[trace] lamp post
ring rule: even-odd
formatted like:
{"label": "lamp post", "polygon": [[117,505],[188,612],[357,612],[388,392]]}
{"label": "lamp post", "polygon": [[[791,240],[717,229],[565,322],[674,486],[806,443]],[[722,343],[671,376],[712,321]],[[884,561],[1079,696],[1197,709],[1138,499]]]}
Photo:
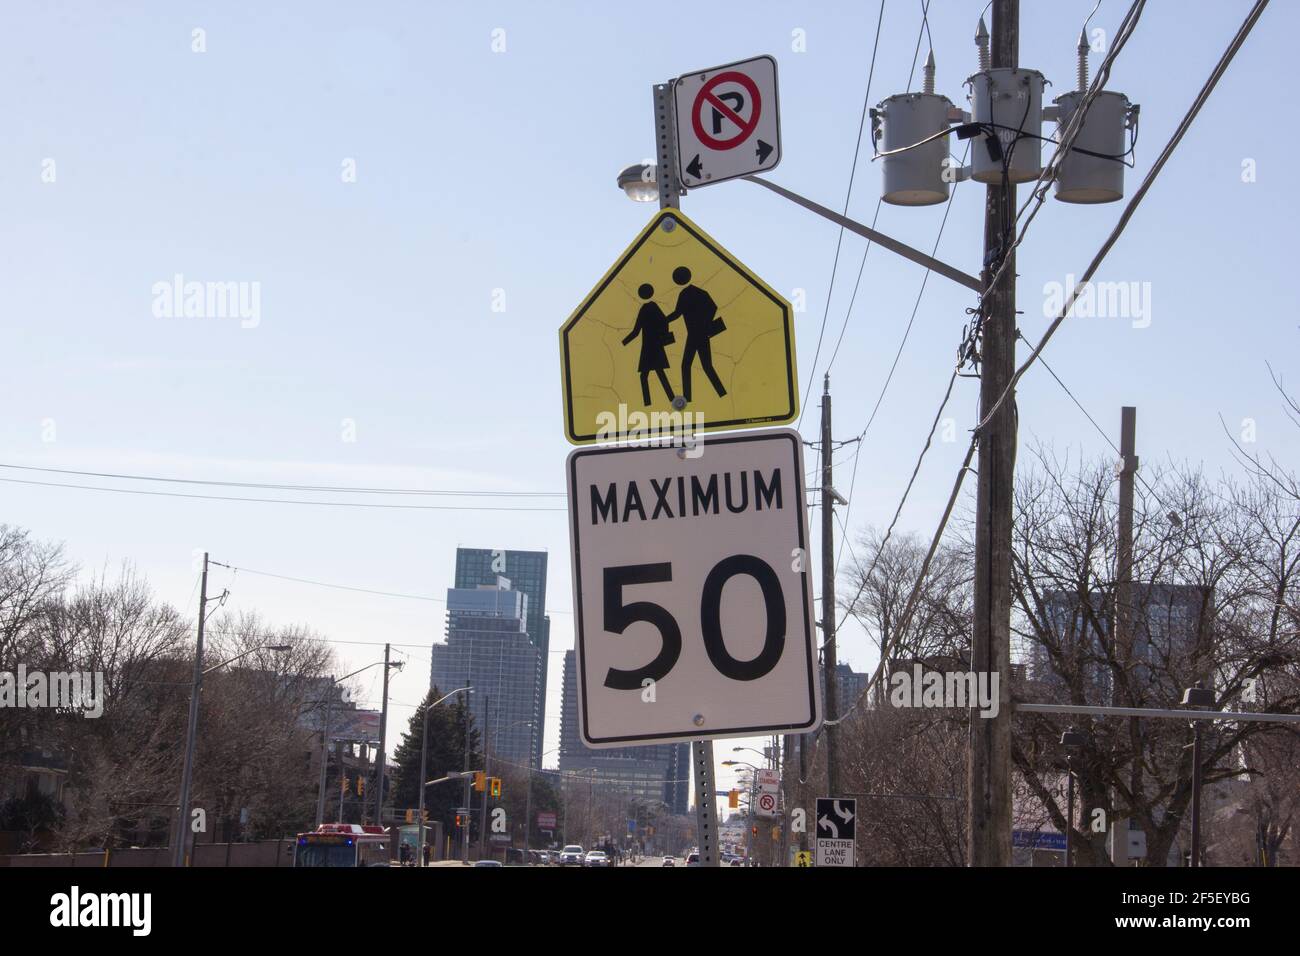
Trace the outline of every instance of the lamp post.
{"label": "lamp post", "polygon": [[279,653],[291,650],[290,645],[258,645],[227,660],[207,668],[203,668],[203,638],[207,601],[224,599],[225,593],[219,598],[206,598],[206,586],[208,559],[205,552],[203,574],[203,595],[200,607],[196,653],[191,690],[185,754],[183,764],[181,789],[178,804],[178,815],[173,852],[173,867],[184,867],[190,833],[189,820],[194,758],[196,747],[200,697],[203,676],[260,650],[268,650]]}
{"label": "lamp post", "polygon": [[[1201,721],[1195,718],[1192,722],[1194,734],[1192,749],[1192,788],[1191,855],[1190,866],[1199,868],[1201,864],[1201,850],[1200,827],[1202,774],[1201,766],[1202,758],[1202,734]],[[1182,701],[1183,706],[1189,709],[1204,710],[1213,709],[1215,702],[1214,692],[1210,689],[1195,686],[1186,689]]]}
{"label": "lamp post", "polygon": [[429,713],[432,709],[456,694],[463,692],[468,694],[473,692],[473,687],[466,685],[452,691],[425,707],[423,718],[421,759],[419,775],[420,786],[418,800],[418,815],[419,836],[417,850],[417,867],[424,867],[425,831],[424,819],[427,758],[427,729]]}
{"label": "lamp post", "polygon": [[[496,751],[496,741],[501,733],[518,726],[527,726],[532,727],[532,721],[526,720],[520,720],[495,729],[484,742],[484,768],[490,768],[490,753]],[[480,858],[484,858],[488,854],[489,842],[487,827],[487,807],[490,788],[490,784],[485,786],[481,802],[480,837]],[[532,757],[531,732],[528,756]]]}
{"label": "lamp post", "polygon": [[1073,725],[1061,734],[1060,744],[1066,751],[1068,803],[1067,804],[1066,839],[1066,854],[1065,867],[1073,867],[1073,839],[1075,815],[1075,791],[1074,760],[1085,742],[1082,734],[1078,732]]}
{"label": "lamp post", "polygon": [[[317,829],[324,823],[325,791],[327,772],[329,735],[333,695],[329,688],[362,672],[372,667],[379,666],[384,662],[377,662],[367,665],[339,678],[331,678],[326,685],[326,710],[324,726],[322,733],[321,756],[321,766],[319,778],[316,818]],[[340,774],[344,770],[340,766]]]}

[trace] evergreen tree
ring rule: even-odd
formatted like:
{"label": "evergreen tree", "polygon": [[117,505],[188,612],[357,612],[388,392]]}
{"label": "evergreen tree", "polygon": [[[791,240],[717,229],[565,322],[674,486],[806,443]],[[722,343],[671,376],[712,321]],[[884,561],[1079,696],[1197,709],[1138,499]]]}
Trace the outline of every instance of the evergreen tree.
{"label": "evergreen tree", "polygon": [[[467,722],[470,729],[470,750],[472,755],[479,747],[479,733],[474,727],[475,721],[469,710],[465,693],[432,708],[429,714],[425,780],[433,780],[464,769]],[[391,805],[398,810],[419,808],[421,745],[425,710],[445,695],[439,688],[433,687],[410,719],[408,729],[395,753]],[[430,822],[441,821],[447,833],[454,833],[454,809],[463,804],[463,783],[449,782],[426,788],[425,805]]]}

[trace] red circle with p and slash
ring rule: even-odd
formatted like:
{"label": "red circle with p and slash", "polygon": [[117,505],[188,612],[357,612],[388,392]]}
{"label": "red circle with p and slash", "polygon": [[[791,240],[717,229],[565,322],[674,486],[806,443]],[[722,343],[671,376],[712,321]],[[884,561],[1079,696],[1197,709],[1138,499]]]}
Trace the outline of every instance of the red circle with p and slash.
{"label": "red circle with p and slash", "polygon": [[[707,81],[697,94],[692,106],[692,128],[700,142],[712,149],[722,151],[732,149],[744,143],[755,132],[761,113],[761,97],[756,83],[746,74],[735,71],[728,71],[717,75]],[[750,96],[751,104],[750,116],[747,121],[719,98],[713,91],[720,85],[727,82],[734,82],[743,87]],[[739,128],[739,133],[730,138],[718,138],[707,133],[701,120],[702,108],[707,104]]]}

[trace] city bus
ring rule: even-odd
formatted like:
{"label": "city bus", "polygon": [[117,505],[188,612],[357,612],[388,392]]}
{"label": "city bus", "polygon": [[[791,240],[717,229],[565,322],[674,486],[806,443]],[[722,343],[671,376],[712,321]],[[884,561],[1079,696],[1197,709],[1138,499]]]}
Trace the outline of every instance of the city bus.
{"label": "city bus", "polygon": [[383,827],[333,823],[324,824],[314,831],[297,834],[293,867],[353,867],[390,866],[389,837]]}

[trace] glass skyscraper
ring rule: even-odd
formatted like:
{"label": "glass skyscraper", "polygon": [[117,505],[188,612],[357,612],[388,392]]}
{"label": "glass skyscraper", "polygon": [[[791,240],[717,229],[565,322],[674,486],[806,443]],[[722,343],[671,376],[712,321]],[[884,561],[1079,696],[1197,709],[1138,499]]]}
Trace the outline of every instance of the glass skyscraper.
{"label": "glass skyscraper", "polygon": [[432,645],[431,684],[445,694],[468,683],[474,690],[468,701],[487,751],[494,760],[506,761],[519,767],[536,766],[535,743],[542,735],[542,700],[538,684],[538,651],[525,633],[528,596],[511,588],[507,579],[499,578],[496,584],[447,590],[447,643]]}
{"label": "glass skyscraper", "polygon": [[690,745],[686,743],[647,745],[595,750],[585,747],[579,734],[576,665],[575,651],[564,652],[560,774],[594,770],[594,780],[599,784],[632,794],[644,800],[663,803],[674,814],[686,814],[689,808]]}
{"label": "glass skyscraper", "polygon": [[462,547],[457,549],[454,582],[455,589],[472,589],[485,585],[495,585],[499,575],[508,578],[512,589],[526,596],[525,631],[529,640],[538,650],[537,692],[541,703],[536,725],[537,729],[533,742],[533,766],[540,767],[544,733],[543,726],[548,673],[550,620],[546,614],[547,552]]}

